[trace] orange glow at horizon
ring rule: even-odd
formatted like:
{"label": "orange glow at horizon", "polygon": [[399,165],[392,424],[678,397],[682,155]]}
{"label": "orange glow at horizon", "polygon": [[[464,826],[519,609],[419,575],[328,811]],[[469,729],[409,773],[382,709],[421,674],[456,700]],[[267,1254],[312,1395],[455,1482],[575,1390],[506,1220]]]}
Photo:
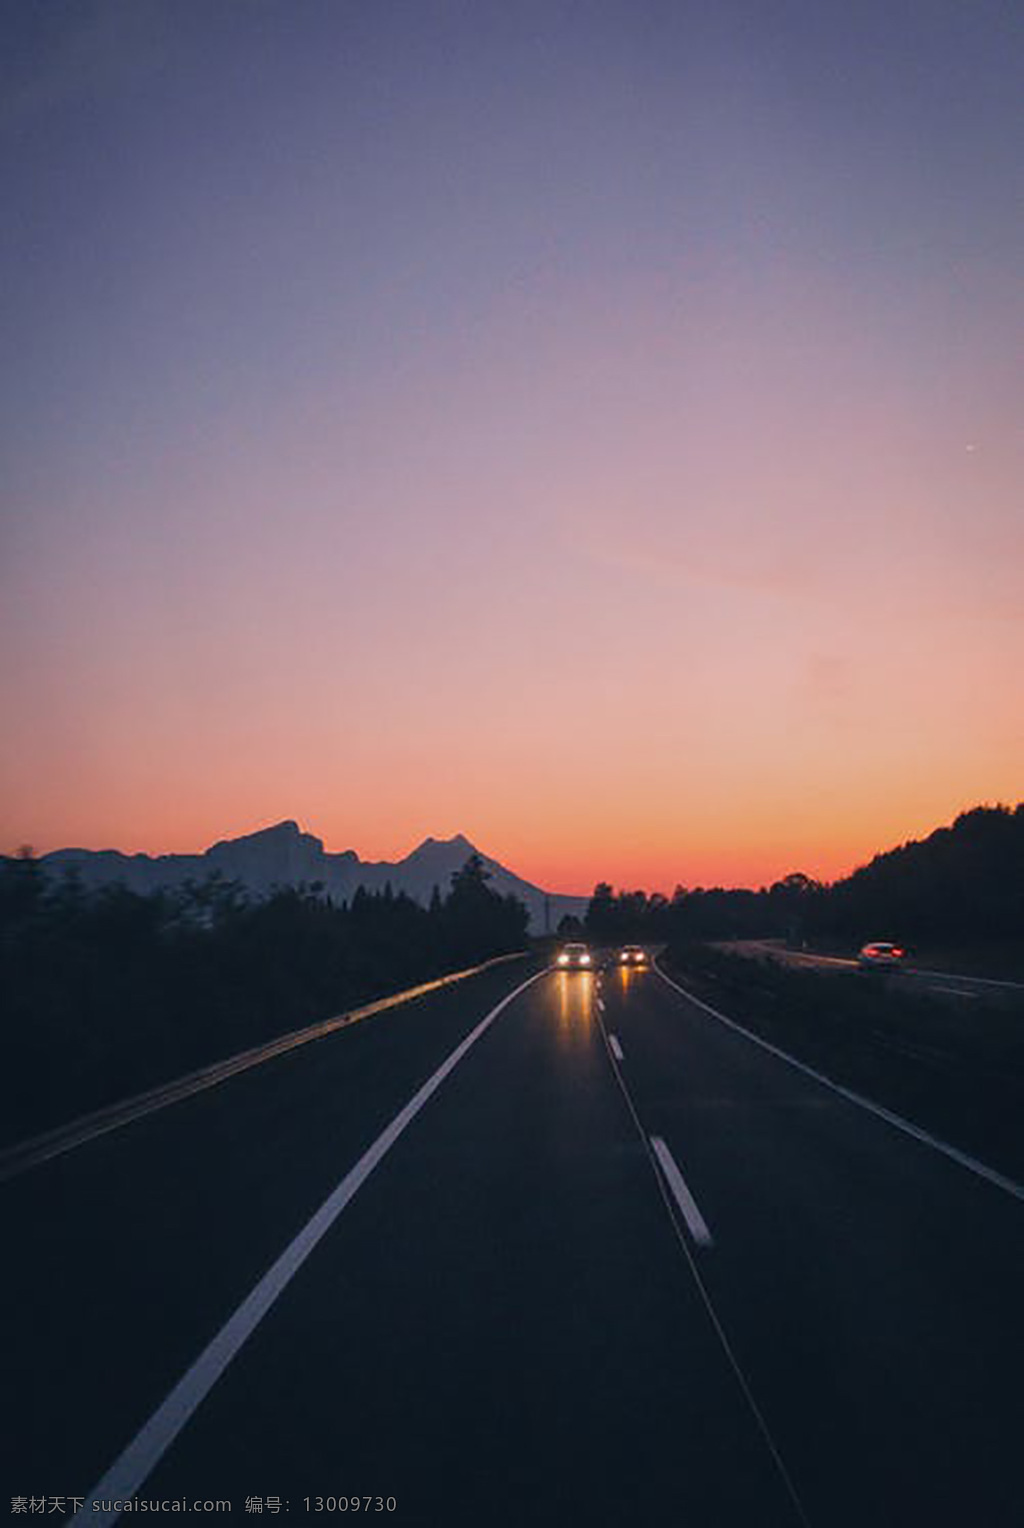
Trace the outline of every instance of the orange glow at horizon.
{"label": "orange glow at horizon", "polygon": [[[609,881],[617,891],[639,890],[671,896],[676,887],[759,887],[798,869],[824,882],[839,879],[878,854],[947,824],[960,812],[977,805],[1017,804],[1012,792],[983,802],[968,798],[901,815],[898,808],[850,827],[847,836],[837,838],[827,812],[804,814],[787,840],[784,829],[766,836],[758,832],[756,821],[734,824],[731,842],[695,817],[680,829],[689,834],[681,851],[665,838],[653,809],[649,834],[637,832],[635,820],[626,847],[613,851],[614,835],[607,821],[601,840],[569,830],[557,820],[544,842],[541,823],[534,822],[526,844],[514,833],[504,834],[454,820],[443,824],[411,822],[403,835],[381,824],[378,838],[357,836],[354,827],[339,834],[283,805],[278,813],[219,821],[217,827],[179,814],[165,833],[84,833],[72,827],[53,836],[10,835],[0,852],[13,853],[26,843],[38,854],[60,847],[115,848],[125,853],[201,853],[218,840],[255,832],[291,817],[303,831],[321,838],[329,854],[354,848],[364,862],[401,860],[428,836],[447,839],[460,831],[483,852],[522,878],[553,893],[589,896],[598,882]],[[833,835],[827,852],[822,846],[831,831]]]}
{"label": "orange glow at horizon", "polygon": [[[5,714],[27,721],[9,740],[2,771],[1,848],[111,847],[130,852],[198,852],[213,842],[293,817],[334,851],[354,847],[364,859],[400,859],[425,837],[462,833],[518,874],[549,889],[587,895],[598,880],[670,893],[676,885],[760,885],[796,869],[827,880],[981,802],[1016,801],[1024,774],[1024,729],[1011,701],[1024,668],[1024,627],[1014,607],[1015,571],[1024,565],[1024,526],[1013,516],[1017,453],[993,439],[986,469],[929,461],[935,443],[862,478],[849,450],[805,438],[800,451],[816,467],[813,497],[791,477],[798,423],[780,420],[777,451],[713,468],[704,442],[684,464],[654,453],[658,408],[668,433],[670,409],[652,398],[635,442],[611,430],[587,468],[542,470],[492,496],[493,524],[474,524],[475,469],[445,495],[420,487],[415,502],[452,559],[424,561],[425,546],[403,543],[391,518],[362,546],[359,577],[347,575],[345,531],[334,523],[322,473],[310,479],[309,548],[299,558],[269,511],[289,487],[239,475],[233,500],[249,531],[231,553],[203,522],[204,498],[190,511],[187,540],[162,551],[119,545],[114,527],[91,546],[56,543],[15,589],[6,617],[17,622],[21,664],[6,682]],[[866,504],[900,493],[902,517],[867,534]],[[865,403],[859,425],[884,459],[887,428]],[[704,422],[726,459],[736,426],[724,412]],[[946,525],[928,525],[937,483],[950,506]],[[714,514],[681,513],[702,492],[714,497]],[[988,552],[980,557],[979,526],[988,526]]]}
{"label": "orange glow at horizon", "polygon": [[79,100],[36,89],[20,133],[5,276],[19,365],[6,394],[0,784],[0,851],[70,847],[190,853],[284,819],[366,860],[403,858],[426,836],[462,834],[518,875],[553,892],[766,884],[794,870],[829,880],[979,804],[1020,800],[1024,769],[1019,270],[1009,51],[996,26],[963,24],[985,65],[937,25],[888,26],[884,69],[873,28],[850,6],[810,30],[780,15],[704,29],[686,8],[620,6],[578,24],[554,6],[542,37],[510,7],[500,29],[470,17],[409,30],[372,5],[352,36],[347,8],[324,7],[277,57],[242,7],[210,41],[183,22],[152,119],[148,93],[100,69]]}

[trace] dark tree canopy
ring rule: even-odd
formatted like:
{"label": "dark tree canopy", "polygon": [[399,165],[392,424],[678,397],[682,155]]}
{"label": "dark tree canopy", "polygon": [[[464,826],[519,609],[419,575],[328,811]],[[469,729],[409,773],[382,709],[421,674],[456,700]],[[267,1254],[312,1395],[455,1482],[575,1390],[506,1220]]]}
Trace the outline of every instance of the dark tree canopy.
{"label": "dark tree canopy", "polygon": [[676,887],[671,901],[637,892],[616,892],[604,881],[596,887],[587,915],[587,928],[595,939],[699,939],[782,936],[797,940],[813,936],[832,936],[855,942],[884,937],[921,942],[1024,939],[1024,805],[974,808],[926,838],[878,855],[869,864],[828,886],[797,870],[783,877],[766,890]]}

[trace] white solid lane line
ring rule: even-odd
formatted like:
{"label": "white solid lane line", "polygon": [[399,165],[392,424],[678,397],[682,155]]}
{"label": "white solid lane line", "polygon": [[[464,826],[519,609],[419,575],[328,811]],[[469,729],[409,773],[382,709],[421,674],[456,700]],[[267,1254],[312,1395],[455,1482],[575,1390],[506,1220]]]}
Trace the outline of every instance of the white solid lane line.
{"label": "white solid lane line", "polygon": [[110,1468],[72,1520],[75,1525],[115,1520],[121,1513],[93,1508],[93,1502],[127,1500],[138,1490],[304,1262],[396,1141],[463,1057],[507,1006],[526,989],[548,973],[541,971],[516,987],[476,1025],[363,1154],[237,1309]]}
{"label": "white solid lane line", "polygon": [[286,1052],[390,1010],[507,961],[522,958],[521,954],[500,957],[468,969],[443,976],[297,1030],[209,1065],[134,1096],[115,1103],[0,1151],[0,1181],[10,1178],[107,1133],[214,1086]]}
{"label": "white solid lane line", "polygon": [[609,1044],[614,1057],[620,1063],[623,1059],[623,1052],[619,1040],[615,1034],[609,1033]]}
{"label": "white solid lane line", "polygon": [[954,973],[939,972],[917,968],[907,967],[906,974],[919,977],[934,977],[949,982],[961,981],[984,986],[1020,990],[1024,990],[1024,983],[1000,979]]}
{"label": "white solid lane line", "polygon": [[982,1179],[1017,1199],[1024,1202],[1024,1185],[1020,1184],[886,1108],[838,1083],[748,1030],[681,986],[656,967],[660,977],[679,994],[743,1037],[856,1106],[869,1112],[903,1133],[930,1147]]}
{"label": "white solid lane line", "polygon": [[656,1136],[651,1136],[651,1144],[668,1185],[694,1240],[698,1245],[707,1246],[713,1245],[711,1233],[664,1139]]}

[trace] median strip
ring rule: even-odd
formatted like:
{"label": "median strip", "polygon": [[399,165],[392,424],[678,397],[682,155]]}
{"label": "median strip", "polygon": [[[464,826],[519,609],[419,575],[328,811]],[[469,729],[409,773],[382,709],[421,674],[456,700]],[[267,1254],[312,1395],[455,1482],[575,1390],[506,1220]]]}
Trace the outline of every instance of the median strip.
{"label": "median strip", "polygon": [[504,962],[525,958],[526,952],[515,952],[415,986],[280,1037],[83,1116],[64,1125],[25,1140],[0,1152],[0,1181],[4,1181],[131,1122],[198,1093],[288,1051],[487,970]]}

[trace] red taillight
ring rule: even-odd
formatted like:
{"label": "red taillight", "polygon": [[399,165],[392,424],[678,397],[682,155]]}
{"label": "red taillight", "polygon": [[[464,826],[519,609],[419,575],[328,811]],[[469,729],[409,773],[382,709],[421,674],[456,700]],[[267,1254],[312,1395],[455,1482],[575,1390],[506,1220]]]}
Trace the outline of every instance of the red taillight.
{"label": "red taillight", "polygon": [[904,950],[900,948],[894,948],[891,952],[893,957],[898,957],[902,958],[905,954]]}

